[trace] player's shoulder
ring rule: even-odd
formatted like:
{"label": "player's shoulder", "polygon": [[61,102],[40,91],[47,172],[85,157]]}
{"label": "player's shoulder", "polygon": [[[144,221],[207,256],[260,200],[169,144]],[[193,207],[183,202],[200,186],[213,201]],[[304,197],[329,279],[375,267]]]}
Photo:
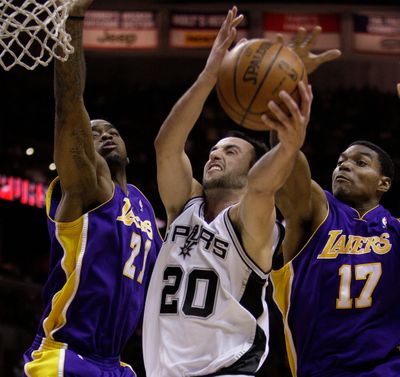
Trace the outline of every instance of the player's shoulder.
{"label": "player's shoulder", "polygon": [[394,230],[396,233],[400,235],[400,218],[396,215],[391,213],[391,211],[381,205],[378,206],[379,209],[376,216],[377,220],[378,221],[382,223],[382,227],[385,228]]}
{"label": "player's shoulder", "polygon": [[392,221],[392,222],[396,227],[400,229],[400,217],[397,217],[397,215],[394,215],[389,212],[389,217]]}
{"label": "player's shoulder", "polygon": [[184,205],[181,212],[183,212],[189,208],[193,208],[201,206],[205,203],[205,199],[204,196],[200,196],[200,195],[198,196],[194,196],[187,200]]}
{"label": "player's shoulder", "polygon": [[136,186],[132,184],[128,184],[129,196],[138,198],[145,202],[147,205],[151,207],[151,203],[150,202],[144,193]]}
{"label": "player's shoulder", "polygon": [[341,205],[341,204],[345,204],[335,197],[332,193],[327,190],[323,190],[323,194],[328,201],[329,203]]}

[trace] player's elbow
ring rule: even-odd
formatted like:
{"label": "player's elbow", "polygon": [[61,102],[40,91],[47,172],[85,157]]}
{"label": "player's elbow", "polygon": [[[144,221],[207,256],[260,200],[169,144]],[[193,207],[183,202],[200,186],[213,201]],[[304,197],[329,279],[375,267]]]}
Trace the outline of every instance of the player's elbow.
{"label": "player's elbow", "polygon": [[154,143],[154,146],[156,153],[159,153],[161,149],[162,151],[162,146],[163,142],[161,136],[160,138],[160,134],[158,134],[155,139],[153,145]]}
{"label": "player's elbow", "polygon": [[276,191],[273,185],[267,185],[269,184],[263,185],[264,186],[253,184],[255,185],[253,185],[249,183],[247,187],[247,195],[251,196],[251,197],[261,201],[270,200],[275,200],[275,193]]}
{"label": "player's elbow", "polygon": [[249,179],[247,187],[247,191],[256,196],[273,196],[277,193],[284,183],[283,177],[276,177],[276,179],[261,180],[257,179]]}
{"label": "player's elbow", "polygon": [[181,154],[181,152],[177,146],[177,145],[173,143],[162,135],[162,134],[159,133],[155,139],[154,141],[154,145],[157,161],[161,161],[160,162],[172,159]]}
{"label": "player's elbow", "polygon": [[168,138],[165,134],[161,128],[154,141],[154,147],[157,154],[158,155],[166,152],[167,150],[168,152]]}

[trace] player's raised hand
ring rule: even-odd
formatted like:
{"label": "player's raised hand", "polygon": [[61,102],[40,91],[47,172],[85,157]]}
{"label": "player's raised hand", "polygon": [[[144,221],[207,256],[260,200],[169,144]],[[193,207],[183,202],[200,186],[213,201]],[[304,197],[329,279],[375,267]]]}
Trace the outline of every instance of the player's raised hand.
{"label": "player's raised hand", "polygon": [[204,72],[212,78],[216,80],[220,66],[225,55],[228,49],[232,44],[236,37],[237,33],[236,26],[241,22],[243,18],[243,14],[237,15],[237,7],[233,6],[229,11],[220,29],[214,42],[205,66]]}
{"label": "player's raised hand", "polygon": [[[311,33],[307,33],[306,29],[302,27],[299,28],[297,33],[293,42],[289,44],[289,47],[292,48],[303,61],[304,65],[308,74],[312,73],[315,70],[322,64],[336,59],[341,56],[341,51],[337,49],[328,50],[320,54],[315,54],[310,51],[315,45],[319,35],[322,29],[320,26],[315,26]],[[277,40],[282,42],[283,38],[278,35]]]}
{"label": "player's raised hand", "polygon": [[266,115],[262,115],[262,119],[268,130],[275,131],[281,144],[285,147],[294,150],[300,149],[304,142],[308,123],[310,118],[310,114],[313,97],[312,91],[310,85],[306,85],[301,80],[298,85],[301,98],[300,107],[287,92],[282,91],[278,95],[289,110],[289,115],[283,112],[281,108],[273,101],[269,102],[268,107],[275,117],[276,119],[271,118]]}

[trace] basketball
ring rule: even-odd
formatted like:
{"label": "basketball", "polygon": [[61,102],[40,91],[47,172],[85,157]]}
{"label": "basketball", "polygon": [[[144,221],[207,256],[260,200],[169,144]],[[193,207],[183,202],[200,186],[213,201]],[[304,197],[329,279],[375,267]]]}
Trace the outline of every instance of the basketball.
{"label": "basketball", "polygon": [[271,118],[275,118],[268,108],[268,102],[272,100],[279,105],[284,112],[288,113],[287,107],[283,104],[278,95],[281,90],[287,91],[298,104],[300,100],[300,95],[297,85],[301,79],[307,84],[307,74],[303,62],[294,51],[280,43],[273,43],[265,39],[252,39],[237,45],[225,54],[219,73],[216,88],[219,101],[226,114],[236,123],[243,127],[254,130],[267,130],[260,116],[265,113]]}

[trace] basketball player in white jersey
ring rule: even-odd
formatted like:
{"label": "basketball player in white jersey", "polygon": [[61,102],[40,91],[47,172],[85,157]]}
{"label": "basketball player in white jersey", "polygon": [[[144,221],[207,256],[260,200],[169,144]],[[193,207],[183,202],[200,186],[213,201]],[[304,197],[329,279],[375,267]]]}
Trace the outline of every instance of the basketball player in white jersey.
{"label": "basketball player in white jersey", "polygon": [[274,194],[283,185],[293,166],[295,157],[304,141],[312,97],[310,88],[300,85],[302,104],[292,115],[294,121],[288,126],[282,124],[276,129],[280,142],[256,162],[257,144],[240,137],[225,137],[212,148],[204,168],[203,185],[194,180],[190,161],[184,150],[186,141],[202,110],[205,101],[215,86],[220,65],[227,50],[235,39],[237,26],[243,18],[234,6],[228,13],[214,43],[204,69],[191,87],[175,105],[160,130],[155,142],[157,159],[159,191],[168,216],[168,231],[153,272],[147,297],[144,318],[143,350],[147,377],[218,376],[254,376],[266,357],[268,350],[268,317],[265,295],[268,275],[271,268],[273,252],[280,240],[280,232],[275,220]]}

